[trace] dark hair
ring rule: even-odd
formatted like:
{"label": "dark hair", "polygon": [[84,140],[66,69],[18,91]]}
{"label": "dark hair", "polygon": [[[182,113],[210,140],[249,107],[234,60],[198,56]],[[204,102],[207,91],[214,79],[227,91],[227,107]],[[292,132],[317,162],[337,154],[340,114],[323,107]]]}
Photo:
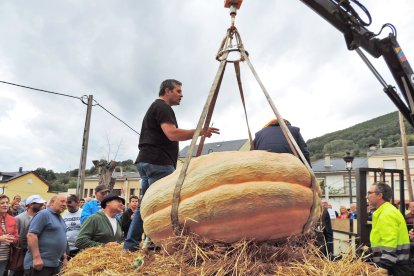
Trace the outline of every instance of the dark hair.
{"label": "dark hair", "polygon": [[374,183],[375,187],[375,191],[378,195],[380,192],[383,196],[383,199],[387,202],[389,202],[391,199],[392,195],[392,191],[390,186],[383,182],[376,182],[378,183]]}
{"label": "dark hair", "polygon": [[69,196],[68,194],[67,200],[76,201],[74,202],[79,202],[79,197],[78,196],[74,194],[70,194]]}
{"label": "dark hair", "polygon": [[136,199],[139,200],[138,196],[134,195],[132,195],[129,197],[129,201],[130,203],[132,199]]}
{"label": "dark hair", "polygon": [[182,83],[174,79],[169,79],[165,80],[161,83],[159,92],[159,96],[163,96],[165,93],[165,89],[173,90],[176,84],[177,85],[182,85]]}
{"label": "dark hair", "polygon": [[82,198],[78,201],[84,201],[85,203],[85,199],[83,198]]}

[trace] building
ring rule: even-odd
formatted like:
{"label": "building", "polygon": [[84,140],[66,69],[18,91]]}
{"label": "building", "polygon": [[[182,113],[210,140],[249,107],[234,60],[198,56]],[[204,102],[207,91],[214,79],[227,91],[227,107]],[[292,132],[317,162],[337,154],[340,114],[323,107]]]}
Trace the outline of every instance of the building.
{"label": "building", "polygon": [[0,193],[5,194],[11,199],[16,195],[20,195],[24,201],[29,195],[37,194],[46,200],[50,200],[50,198],[57,194],[49,191],[50,186],[47,181],[35,171],[23,171],[23,167],[20,167],[18,172],[0,172]]}
{"label": "building", "polygon": [[[368,159],[368,163],[369,167],[374,168],[394,169],[403,170],[404,172],[405,198],[407,204],[409,201],[407,175],[406,173],[404,156],[402,147],[395,147],[393,148],[372,148],[367,152]],[[409,168],[411,180],[411,186],[414,179],[413,170],[414,172],[414,146],[408,146],[408,158]],[[399,192],[400,190],[399,185],[400,181],[397,177],[394,180],[394,190],[396,199],[399,199]],[[391,183],[388,175],[386,178],[386,182]],[[370,180],[373,181],[373,179]]]}
{"label": "building", "polygon": [[[131,195],[139,195],[140,191],[140,176],[138,172],[123,172],[122,170],[119,172],[113,172],[112,177],[115,178],[115,184],[112,192],[128,200]],[[92,197],[94,196],[95,190],[94,192],[95,187],[99,184],[99,175],[93,175],[85,178],[84,183],[84,190],[82,196],[83,198]]]}
{"label": "building", "polygon": [[[241,139],[237,140],[225,141],[220,142],[206,143],[204,144],[203,149],[201,155],[205,155],[212,152],[236,151],[249,151],[250,149],[250,144],[248,139]],[[189,148],[189,146],[185,146],[179,153],[179,160],[183,161],[185,158],[188,152]],[[193,157],[196,156],[197,150],[197,144],[193,152]]]}
{"label": "building", "polygon": [[[349,207],[350,203],[349,182],[349,172],[346,168],[346,162],[341,158],[332,158],[326,155],[325,159],[322,159],[312,162],[312,168],[318,181],[321,186],[323,197],[329,201],[335,211],[339,211],[339,207],[342,205]],[[355,169],[364,167],[368,167],[368,160],[364,157],[355,157],[352,163],[351,177],[352,195],[352,202],[356,202],[356,192],[355,173]]]}

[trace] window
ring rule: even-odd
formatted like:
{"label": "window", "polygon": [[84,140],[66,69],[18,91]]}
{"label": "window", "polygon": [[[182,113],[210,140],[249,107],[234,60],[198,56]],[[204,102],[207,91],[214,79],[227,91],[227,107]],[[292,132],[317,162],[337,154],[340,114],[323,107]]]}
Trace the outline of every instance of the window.
{"label": "window", "polygon": [[384,169],[397,169],[397,167],[396,160],[394,159],[392,160],[383,160],[383,165]]}
{"label": "window", "polygon": [[84,189],[84,193],[83,197],[86,198],[84,197],[88,197],[88,189]]}
{"label": "window", "polygon": [[120,196],[121,194],[121,189],[113,189],[112,193],[117,195]]}
{"label": "window", "polygon": [[135,188],[131,188],[130,191],[129,195],[131,195],[129,196],[135,195]]}
{"label": "window", "polygon": [[89,197],[92,197],[93,195],[93,189],[89,189]]}
{"label": "window", "polygon": [[409,168],[414,168],[414,159],[409,159]]}

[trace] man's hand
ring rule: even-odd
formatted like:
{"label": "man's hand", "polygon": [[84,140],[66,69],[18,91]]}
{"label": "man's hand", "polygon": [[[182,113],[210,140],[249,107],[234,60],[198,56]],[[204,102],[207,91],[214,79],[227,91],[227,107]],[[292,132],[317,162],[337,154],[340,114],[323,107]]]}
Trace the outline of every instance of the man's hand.
{"label": "man's hand", "polygon": [[33,260],[33,267],[35,270],[39,270],[39,271],[43,269],[43,266],[44,264],[42,259],[39,255],[38,257],[34,257]]}
{"label": "man's hand", "polygon": [[411,229],[409,232],[409,237],[411,241],[414,241],[414,229]]}
{"label": "man's hand", "polygon": [[214,134],[220,134],[219,129],[217,128],[210,127],[205,130],[202,130],[200,135],[203,136],[210,138],[214,132]]}

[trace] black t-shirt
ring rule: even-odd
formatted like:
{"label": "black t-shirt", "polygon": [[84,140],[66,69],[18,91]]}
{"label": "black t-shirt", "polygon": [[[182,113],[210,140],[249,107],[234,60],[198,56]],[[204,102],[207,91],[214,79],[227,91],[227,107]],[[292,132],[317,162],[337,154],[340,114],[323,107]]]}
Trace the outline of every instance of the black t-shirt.
{"label": "black t-shirt", "polygon": [[177,141],[170,141],[164,133],[161,127],[161,123],[173,123],[178,129],[178,126],[173,109],[161,99],[156,99],[149,108],[143,120],[139,142],[139,152],[136,163],[143,162],[158,165],[171,165],[176,166],[178,155],[179,145]]}

